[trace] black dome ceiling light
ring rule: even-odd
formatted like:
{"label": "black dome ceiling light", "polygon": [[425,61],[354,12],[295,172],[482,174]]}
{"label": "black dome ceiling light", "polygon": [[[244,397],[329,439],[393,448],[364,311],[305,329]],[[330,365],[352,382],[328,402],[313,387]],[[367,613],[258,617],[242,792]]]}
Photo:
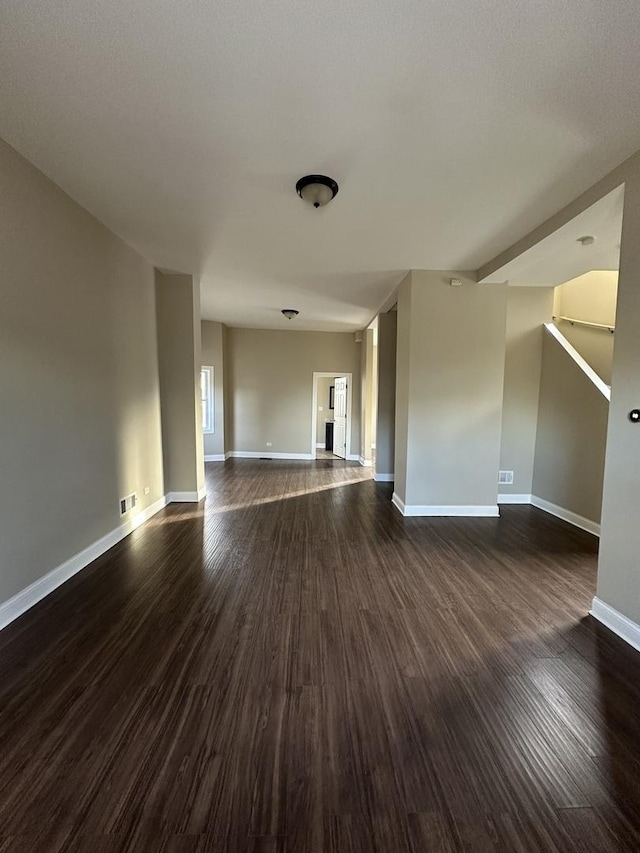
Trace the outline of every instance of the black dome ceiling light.
{"label": "black dome ceiling light", "polygon": [[281,313],[288,319],[290,320],[297,316],[299,313],[298,309],[286,308],[287,309],[282,309]]}
{"label": "black dome ceiling light", "polygon": [[316,209],[327,204],[336,196],[339,188],[337,182],[331,178],[323,175],[308,175],[298,180],[296,184],[296,190],[298,195],[305,201],[313,205]]}

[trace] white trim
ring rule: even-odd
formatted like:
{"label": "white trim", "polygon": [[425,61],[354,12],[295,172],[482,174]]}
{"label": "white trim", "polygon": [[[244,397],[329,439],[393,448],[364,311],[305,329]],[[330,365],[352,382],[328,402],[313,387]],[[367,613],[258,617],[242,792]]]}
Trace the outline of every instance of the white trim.
{"label": "white trim", "polygon": [[198,492],[193,491],[173,492],[168,493],[167,498],[167,503],[198,503],[206,497],[206,488],[202,487]]}
{"label": "white trim", "polygon": [[227,453],[227,458],[238,458],[292,460],[316,460],[315,451],[313,455],[306,453],[289,453],[269,452],[247,451],[231,451]]}
{"label": "white trim", "polygon": [[0,630],[9,624],[107,551],[166,506],[168,500],[163,497],[75,555],[34,582],[0,605]]}
{"label": "white trim", "polygon": [[392,502],[404,517],[499,517],[499,509],[497,505],[452,505],[448,506],[434,505],[406,505],[398,495],[394,492],[392,498]]}
{"label": "white trim", "polygon": [[531,500],[532,496],[529,494],[513,494],[499,493],[497,497],[497,504],[531,504]]}
{"label": "white trim", "polygon": [[405,506],[404,502],[398,495],[394,490],[392,497],[392,501],[391,499],[392,504],[396,507],[403,516],[405,515]]}
{"label": "white trim", "polygon": [[640,651],[640,626],[618,611],[597,597],[593,598],[590,615],[638,651]]}
{"label": "white trim", "polygon": [[499,507],[496,505],[405,505],[403,514],[408,517],[499,517]]}
{"label": "white trim", "polygon": [[318,449],[325,449],[325,443],[323,442],[318,442],[315,444],[315,448]]}
{"label": "white trim", "polygon": [[215,384],[214,376],[215,370],[214,366],[201,365],[201,386],[203,374],[206,376],[206,392],[205,397],[201,402],[206,403],[207,417],[210,427],[208,428],[203,427],[203,435],[210,435],[215,433],[215,390],[214,392]]}
{"label": "white trim", "polygon": [[347,454],[345,462],[346,461],[359,461],[360,457],[356,454]]}
{"label": "white trim", "polygon": [[366,459],[362,456],[359,456],[358,459],[360,465],[364,467],[372,467],[372,460],[368,459]]}
{"label": "white trim", "polygon": [[594,521],[577,514],[570,510],[552,503],[536,496],[532,494],[531,499],[531,504],[535,507],[559,518],[596,536],[600,536],[600,524]]}
{"label": "white trim", "polygon": [[379,482],[394,482],[395,478],[395,474],[383,473],[374,473],[374,481]]}
{"label": "white trim", "polygon": [[220,454],[208,454],[204,456],[204,462],[212,462],[225,461],[226,457],[226,454],[222,453]]}
{"label": "white trim", "polygon": [[544,326],[546,330],[563,348],[578,366],[608,401],[610,401],[611,395],[611,389],[600,377],[569,342],[554,323],[545,323]]}
{"label": "white trim", "polygon": [[315,459],[317,428],[318,394],[317,383],[318,378],[324,378],[347,377],[347,412],[346,435],[346,452],[345,457],[346,461],[358,461],[358,455],[351,455],[351,433],[353,418],[354,403],[353,382],[353,376],[352,372],[340,371],[335,372],[319,371],[314,371],[312,375],[312,405],[311,428],[311,454],[308,456],[294,458]]}

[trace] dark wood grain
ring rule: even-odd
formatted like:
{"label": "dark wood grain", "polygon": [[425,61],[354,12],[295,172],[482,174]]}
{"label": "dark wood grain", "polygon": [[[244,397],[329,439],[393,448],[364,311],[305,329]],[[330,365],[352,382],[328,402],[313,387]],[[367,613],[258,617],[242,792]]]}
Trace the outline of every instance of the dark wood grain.
{"label": "dark wood grain", "polygon": [[240,461],[208,465],[205,504],[171,505],[0,634],[0,853],[407,853],[442,851],[638,851],[640,843],[640,656],[587,616],[595,588],[597,540],[531,507],[503,507],[500,519],[403,519],[390,504],[391,486],[374,483],[365,468],[321,458],[311,463]]}

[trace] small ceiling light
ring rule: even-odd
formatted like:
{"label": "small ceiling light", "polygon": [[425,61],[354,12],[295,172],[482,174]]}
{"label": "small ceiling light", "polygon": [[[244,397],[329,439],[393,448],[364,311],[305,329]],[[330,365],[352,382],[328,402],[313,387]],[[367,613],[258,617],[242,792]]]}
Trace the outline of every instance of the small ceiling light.
{"label": "small ceiling light", "polygon": [[297,316],[299,313],[299,311],[295,309],[289,308],[287,309],[282,309],[281,313],[288,319],[290,320]]}
{"label": "small ceiling light", "polygon": [[325,205],[333,199],[338,191],[338,184],[332,178],[322,175],[308,175],[298,180],[296,187],[297,194],[304,200],[313,205],[316,209]]}
{"label": "small ceiling light", "polygon": [[589,246],[595,243],[595,237],[591,235],[584,235],[576,240],[583,246]]}

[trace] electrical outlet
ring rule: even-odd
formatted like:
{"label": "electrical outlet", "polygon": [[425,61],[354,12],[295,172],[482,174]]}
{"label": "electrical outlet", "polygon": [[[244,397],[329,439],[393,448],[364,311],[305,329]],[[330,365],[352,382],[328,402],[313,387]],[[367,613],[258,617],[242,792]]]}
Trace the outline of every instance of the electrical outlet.
{"label": "electrical outlet", "polygon": [[143,490],[144,495],[148,495],[150,493],[150,489],[147,485]]}
{"label": "electrical outlet", "polygon": [[266,447],[272,447],[272,442],[266,442]]}

